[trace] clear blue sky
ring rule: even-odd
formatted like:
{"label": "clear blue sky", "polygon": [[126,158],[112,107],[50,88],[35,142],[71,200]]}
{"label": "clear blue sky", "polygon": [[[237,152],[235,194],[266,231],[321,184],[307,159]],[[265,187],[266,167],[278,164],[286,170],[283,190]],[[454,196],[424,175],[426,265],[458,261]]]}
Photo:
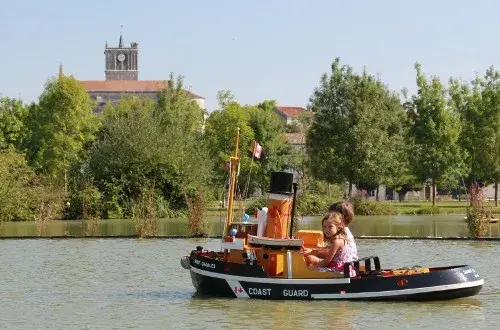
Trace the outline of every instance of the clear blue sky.
{"label": "clear blue sky", "polygon": [[412,93],[415,89],[414,62],[420,61],[426,74],[439,76],[446,82],[450,76],[471,79],[475,72],[483,73],[489,65],[500,66],[499,17],[500,1],[435,0],[431,1],[379,0],[353,1],[317,0],[268,0],[246,1],[225,0],[195,1],[110,1],[99,0],[73,1],[51,0],[42,1],[2,0],[0,7],[0,29],[2,40],[0,52],[0,94],[29,101],[37,99],[47,78],[57,74],[59,63],[63,63],[64,71],[82,80],[104,80],[104,47],[106,40],[111,46],[118,43],[121,24],[125,43],[138,42],[140,50],[139,79],[166,79],[170,72],[183,75],[194,92],[205,97],[209,112],[216,107],[216,92],[221,89],[231,89],[240,103],[253,104],[265,99],[276,99],[279,104],[305,106],[322,73],[329,71],[331,61],[336,57],[359,72],[364,65],[370,73],[379,74],[382,80],[397,92],[406,86]]}

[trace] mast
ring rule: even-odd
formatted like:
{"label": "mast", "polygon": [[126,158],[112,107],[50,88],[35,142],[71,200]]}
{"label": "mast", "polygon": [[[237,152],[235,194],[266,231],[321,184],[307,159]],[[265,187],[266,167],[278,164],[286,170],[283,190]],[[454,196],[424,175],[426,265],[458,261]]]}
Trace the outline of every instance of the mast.
{"label": "mast", "polygon": [[236,182],[236,178],[239,164],[238,150],[239,146],[239,139],[240,129],[238,126],[237,133],[235,139],[235,148],[234,155],[230,159],[230,182],[228,202],[228,208],[226,222],[224,230],[223,237],[226,235],[226,232],[230,225],[232,221],[233,213],[233,203],[235,186]]}

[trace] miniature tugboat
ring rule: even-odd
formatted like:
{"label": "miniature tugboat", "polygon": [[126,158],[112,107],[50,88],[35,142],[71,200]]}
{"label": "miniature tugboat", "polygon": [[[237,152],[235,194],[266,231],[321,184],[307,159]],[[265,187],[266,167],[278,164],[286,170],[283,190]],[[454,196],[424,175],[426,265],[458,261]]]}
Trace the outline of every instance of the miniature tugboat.
{"label": "miniature tugboat", "polygon": [[[190,271],[193,285],[199,294],[213,296],[268,299],[296,299],[307,300],[330,299],[375,300],[442,300],[476,295],[482,288],[484,281],[471,266],[465,265],[430,268],[418,268],[382,269],[379,256],[370,256],[345,264],[343,273],[334,272],[324,268],[311,269],[307,267],[303,252],[304,247],[321,247],[323,238],[321,231],[307,230],[297,230],[296,238],[292,237],[294,212],[297,192],[297,186],[293,181],[293,174],[284,172],[272,172],[267,208],[259,211],[255,219],[249,220],[246,216],[242,222],[232,222],[234,190],[239,160],[238,155],[239,130],[237,131],[234,156],[230,158],[231,164],[228,210],[220,251],[208,251],[199,246],[188,255],[180,259],[182,267]],[[355,271],[355,275],[350,271],[353,267]]]}

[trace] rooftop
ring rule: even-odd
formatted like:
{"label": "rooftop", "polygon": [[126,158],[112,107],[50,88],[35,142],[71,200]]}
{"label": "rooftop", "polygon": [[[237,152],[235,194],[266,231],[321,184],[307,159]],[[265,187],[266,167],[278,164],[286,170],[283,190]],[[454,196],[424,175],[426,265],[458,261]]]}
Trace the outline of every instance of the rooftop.
{"label": "rooftop", "polygon": [[305,111],[305,108],[296,106],[277,106],[276,109],[288,117],[296,118],[297,117],[304,111]]}
{"label": "rooftop", "polygon": [[[85,81],[80,81],[84,86],[87,92],[104,92],[127,93],[152,93],[159,92],[168,87],[168,81],[164,80],[83,80]],[[203,99],[205,98],[186,90],[191,98]]]}

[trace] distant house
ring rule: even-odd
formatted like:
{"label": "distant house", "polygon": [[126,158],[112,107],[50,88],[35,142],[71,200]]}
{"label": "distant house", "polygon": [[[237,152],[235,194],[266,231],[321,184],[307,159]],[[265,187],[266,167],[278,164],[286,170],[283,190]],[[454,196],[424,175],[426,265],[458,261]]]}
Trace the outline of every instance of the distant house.
{"label": "distant house", "polygon": [[285,125],[289,125],[296,121],[300,115],[301,114],[306,110],[305,108],[296,106],[277,106],[275,109],[276,112],[283,121],[284,121]]}
{"label": "distant house", "polygon": [[306,139],[304,134],[302,133],[285,133],[285,136],[289,144],[295,149],[303,149],[305,146],[305,141]]}

